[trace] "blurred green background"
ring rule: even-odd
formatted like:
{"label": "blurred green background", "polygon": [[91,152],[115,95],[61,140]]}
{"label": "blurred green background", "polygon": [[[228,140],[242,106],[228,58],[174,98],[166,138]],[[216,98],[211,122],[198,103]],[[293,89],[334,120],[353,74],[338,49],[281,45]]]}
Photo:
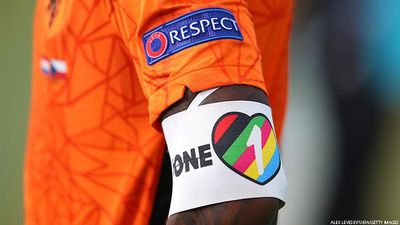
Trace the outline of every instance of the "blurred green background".
{"label": "blurred green background", "polygon": [[1,108],[0,125],[1,123],[0,134],[1,151],[0,162],[0,225],[13,225],[22,224],[23,220],[22,174],[23,162],[23,154],[25,146],[26,129],[29,103],[31,56],[31,43],[32,21],[34,1],[10,0],[1,0],[0,15],[1,38],[0,39],[0,99]]}

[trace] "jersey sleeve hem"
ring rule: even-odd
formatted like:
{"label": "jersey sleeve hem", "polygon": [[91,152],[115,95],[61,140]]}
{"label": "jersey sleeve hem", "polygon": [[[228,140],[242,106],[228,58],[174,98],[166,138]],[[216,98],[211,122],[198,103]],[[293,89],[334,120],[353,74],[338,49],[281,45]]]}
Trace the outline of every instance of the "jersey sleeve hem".
{"label": "jersey sleeve hem", "polygon": [[[247,71],[241,72],[244,70],[238,68],[238,66],[226,66],[221,69],[221,67],[211,67],[197,70],[181,76],[167,83],[149,96],[149,123],[156,127],[159,127],[158,119],[163,111],[183,97],[186,86],[193,92],[197,92],[217,87],[241,84],[253,86],[262,90],[266,93],[268,93],[264,82],[263,74],[254,68]],[[237,74],[237,76],[232,76],[232,74]]]}

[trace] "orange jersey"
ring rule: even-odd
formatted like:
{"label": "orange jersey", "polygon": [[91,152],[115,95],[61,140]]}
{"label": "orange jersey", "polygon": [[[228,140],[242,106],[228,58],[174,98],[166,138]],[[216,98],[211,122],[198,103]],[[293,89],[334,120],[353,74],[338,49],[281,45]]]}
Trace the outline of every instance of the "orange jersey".
{"label": "orange jersey", "polygon": [[[32,92],[31,109],[25,169],[25,194],[26,224],[86,224],[114,224],[147,225],[152,208],[165,146],[163,135],[159,128],[159,114],[182,97],[186,86],[195,92],[223,85],[244,84],[258,87],[268,93],[273,111],[277,135],[281,133],[287,93],[288,40],[292,14],[292,0],[199,0],[191,1],[169,0],[156,1],[146,0],[38,0],[35,13]],[[209,8],[222,8],[233,15],[230,25],[228,19],[219,21],[220,25],[232,29],[236,22],[242,36],[242,40],[223,38],[193,45],[150,64],[152,58],[165,53],[160,50],[158,41],[154,51],[143,42],[145,34],[153,29],[191,12]],[[174,36],[177,41],[185,38],[183,31],[183,36]]]}

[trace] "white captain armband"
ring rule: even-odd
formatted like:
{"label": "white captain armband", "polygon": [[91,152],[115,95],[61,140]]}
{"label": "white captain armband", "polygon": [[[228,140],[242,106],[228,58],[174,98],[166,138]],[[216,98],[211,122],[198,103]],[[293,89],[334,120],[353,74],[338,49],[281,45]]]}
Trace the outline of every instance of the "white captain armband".
{"label": "white captain armband", "polygon": [[168,117],[162,122],[162,126],[170,155],[173,175],[173,184],[172,197],[169,215],[199,207],[229,201],[253,198],[272,197],[285,201],[287,183],[281,160],[279,149],[272,119],[271,109],[268,105],[252,101],[237,100],[220,102],[203,105],[198,105],[216,89],[200,92],[192,102],[188,109]]}

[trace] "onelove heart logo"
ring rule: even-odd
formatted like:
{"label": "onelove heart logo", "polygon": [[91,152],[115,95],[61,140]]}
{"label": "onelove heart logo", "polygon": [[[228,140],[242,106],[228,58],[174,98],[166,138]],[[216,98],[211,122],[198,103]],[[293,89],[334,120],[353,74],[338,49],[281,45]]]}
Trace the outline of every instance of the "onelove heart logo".
{"label": "onelove heart logo", "polygon": [[263,185],[267,183],[275,177],[280,168],[280,157],[279,150],[275,134],[272,125],[266,116],[260,113],[256,114],[251,117],[243,113],[237,112],[230,112],[219,118],[214,126],[212,136],[212,141],[215,153],[226,166],[238,174],[258,184]]}

